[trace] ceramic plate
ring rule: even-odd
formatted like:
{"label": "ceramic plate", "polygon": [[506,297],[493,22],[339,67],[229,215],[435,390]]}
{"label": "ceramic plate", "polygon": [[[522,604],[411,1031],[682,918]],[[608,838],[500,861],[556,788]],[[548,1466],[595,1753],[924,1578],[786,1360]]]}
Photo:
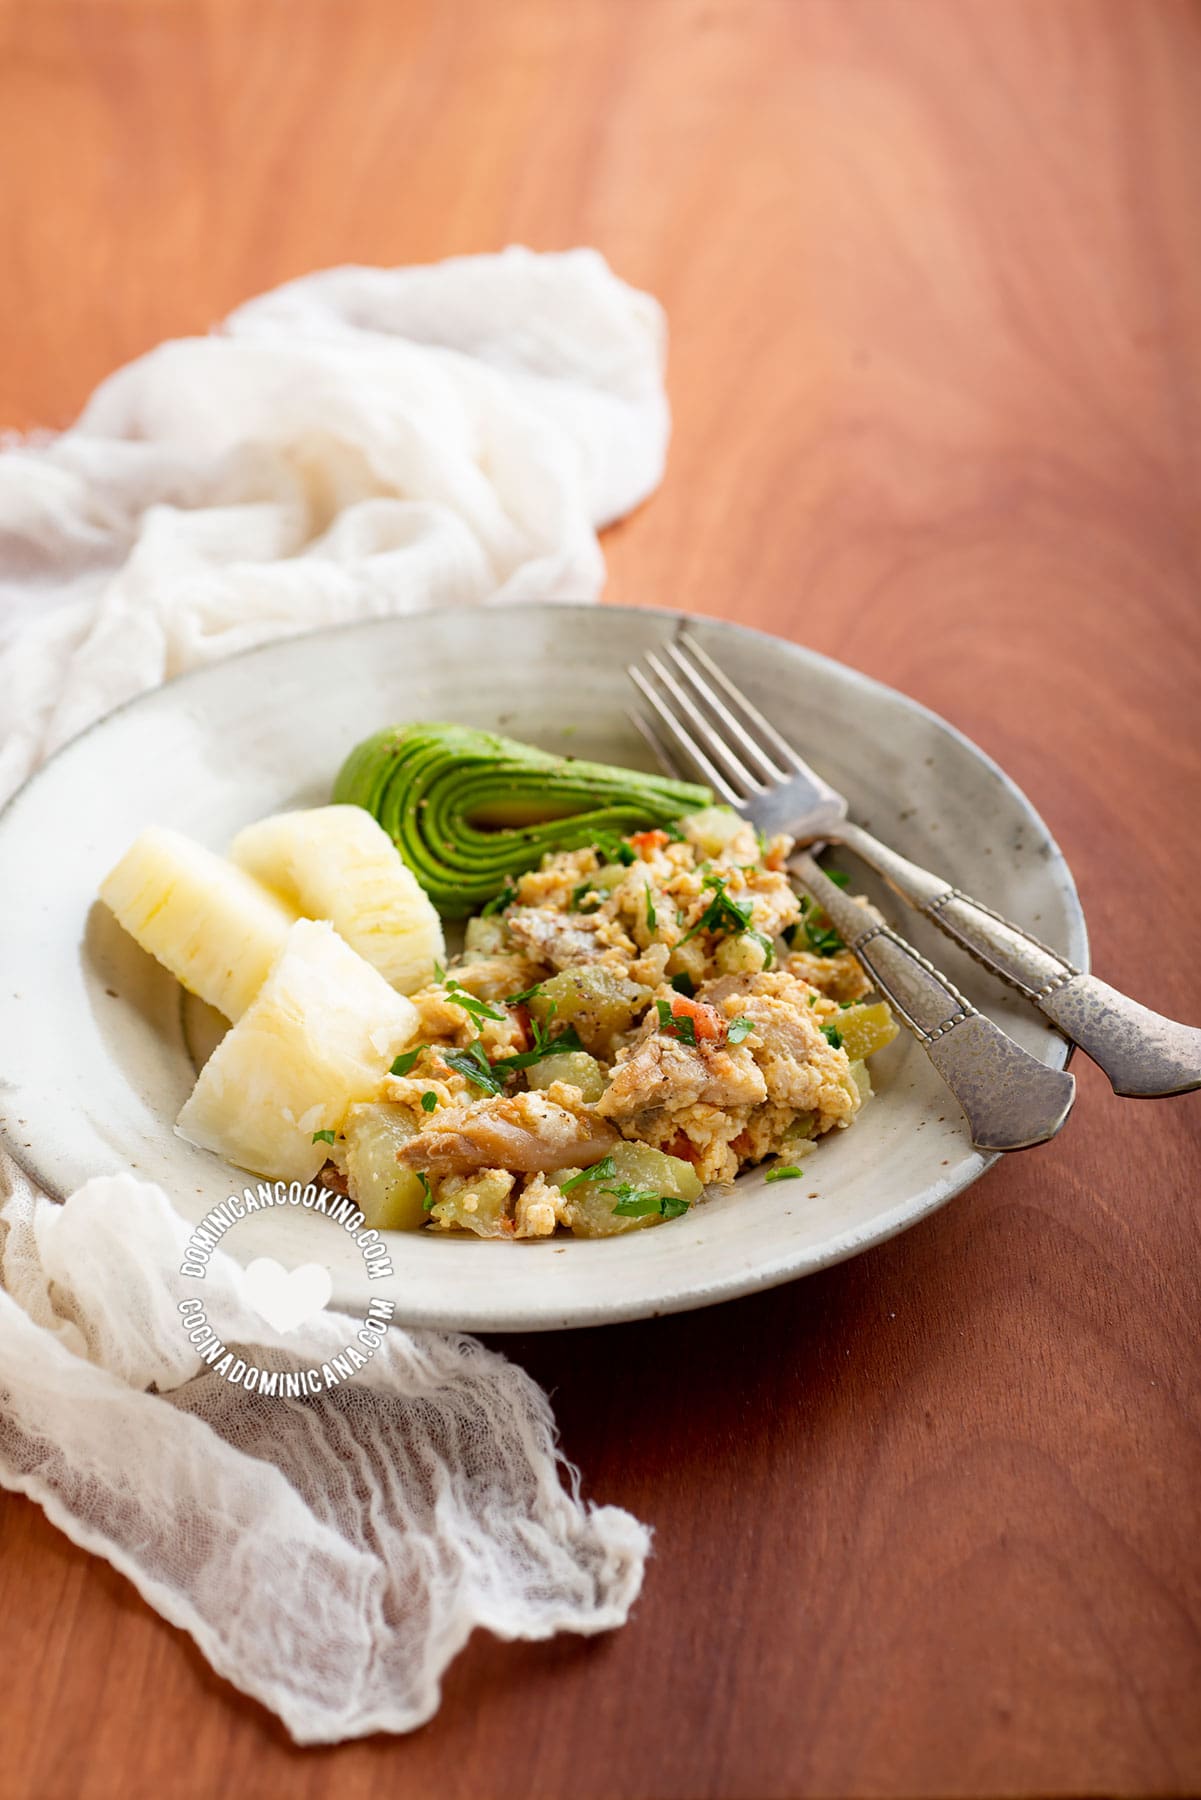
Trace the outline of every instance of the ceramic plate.
{"label": "ceramic plate", "polygon": [[[276,809],[323,804],[348,748],[379,725],[413,719],[450,720],[504,731],[556,751],[647,767],[648,751],[628,721],[626,664],[664,638],[680,616],[661,612],[541,605],[390,618],[286,640],[184,677],[119,709],[66,747],[16,796],[0,820],[0,1127],[16,1159],[57,1198],[93,1175],[127,1169],[158,1183],[193,1222],[249,1178],[173,1135],[173,1122],[194,1081],[198,1021],[173,980],[127,938],[94,898],[100,880],[146,824],[169,824],[218,849],[244,824]],[[959,1111],[920,1049],[905,1033],[871,1064],[877,1095],[850,1132],[830,1134],[806,1161],[803,1180],[768,1185],[755,1172],[676,1222],[609,1240],[515,1243],[391,1233],[394,1278],[369,1284],[360,1252],[332,1222],[295,1209],[248,1216],[223,1242],[243,1260],[270,1253],[289,1266],[317,1260],[331,1269],[335,1301],[353,1311],[386,1290],[406,1323],[475,1330],[534,1330],[626,1320],[710,1304],[785,1281],[853,1255],[911,1225],[975,1181],[990,1161],[973,1150]],[[1070,874],[1046,828],[1022,793],[966,738],[905,697],[800,647],[730,625],[695,619],[696,636],[830,780],[849,795],[854,815],[895,846],[1031,928],[1080,967],[1087,967],[1086,931]],[[848,858],[857,885],[1021,1044],[1053,1067],[1066,1062],[1066,1044],[1035,1014],[904,909]]]}

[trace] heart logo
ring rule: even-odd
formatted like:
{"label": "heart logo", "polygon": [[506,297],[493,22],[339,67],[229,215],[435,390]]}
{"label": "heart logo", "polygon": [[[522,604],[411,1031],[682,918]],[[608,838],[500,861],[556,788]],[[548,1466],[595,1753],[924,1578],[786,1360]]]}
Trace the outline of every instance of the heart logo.
{"label": "heart logo", "polygon": [[289,1271],[273,1258],[257,1258],[245,1268],[244,1294],[251,1306],[274,1329],[282,1334],[292,1332],[322,1311],[328,1303],[332,1292],[332,1279],[328,1268],[315,1263],[302,1265]]}

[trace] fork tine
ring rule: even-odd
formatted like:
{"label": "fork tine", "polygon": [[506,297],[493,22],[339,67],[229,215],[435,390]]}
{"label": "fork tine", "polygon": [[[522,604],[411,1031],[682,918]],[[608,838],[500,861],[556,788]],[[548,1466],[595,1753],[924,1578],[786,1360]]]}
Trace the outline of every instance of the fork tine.
{"label": "fork tine", "polygon": [[741,797],[731,786],[724,776],[682,728],[669,708],[636,665],[629,665],[627,671],[636,688],[704,776],[712,788],[731,804],[739,805]]}
{"label": "fork tine", "polygon": [[754,727],[776,754],[784,758],[789,766],[809,775],[814,774],[809,766],[768,720],[746,697],[719,667],[688,631],[680,631],[679,639],[717,685],[741,710],[750,725]]}
{"label": "fork tine", "polygon": [[789,771],[777,765],[756,742],[707,681],[691,663],[678,642],[671,642],[666,646],[668,653],[727,733],[733,736],[746,754],[758,768],[760,775],[770,783],[778,783],[787,779]]}
{"label": "fork tine", "polygon": [[641,736],[664,772],[675,779],[687,780],[688,776],[677,757],[668,746],[652,720],[644,713],[630,707],[626,712],[626,716]]}
{"label": "fork tine", "polygon": [[745,799],[763,791],[763,784],[739,759],[732,748],[713,727],[671,671],[653,651],[645,655],[645,663],[674,702],[676,714],[681,716],[692,740],[701,739],[710,757],[723,766],[730,782],[741,790],[739,798]]}

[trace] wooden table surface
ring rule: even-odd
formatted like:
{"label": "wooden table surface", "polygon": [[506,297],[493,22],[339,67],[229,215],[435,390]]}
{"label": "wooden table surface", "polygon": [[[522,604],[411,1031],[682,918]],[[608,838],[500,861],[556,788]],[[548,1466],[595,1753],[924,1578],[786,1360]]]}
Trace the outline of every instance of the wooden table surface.
{"label": "wooden table surface", "polygon": [[[591,242],[669,309],[675,441],[663,491],[606,539],[613,603],[670,603],[763,626],[842,658],[935,707],[1006,765],[1050,822],[1079,878],[1099,972],[1156,1006],[1201,1021],[1197,944],[1201,683],[1201,15],[1166,0],[768,0],[0,0],[0,425],[64,426],[105,372],[166,336],[201,330],[246,296],[318,265],[405,262],[523,242],[545,249]],[[512,1647],[477,1638],[449,1673],[441,1714],[413,1737],[300,1753],[109,1569],[72,1548],[27,1501],[2,1495],[0,1792],[21,1797],[415,1797],[1184,1794],[1201,1788],[1201,1384],[1198,1379],[1201,1099],[1124,1103],[1082,1062],[1078,1110],[1061,1141],[998,1166],[968,1194],[900,1239],[809,1281],[705,1314],[508,1345],[553,1392],[564,1441],[594,1499],[622,1503],[656,1528],[656,1551],[631,1624],[605,1639]]]}

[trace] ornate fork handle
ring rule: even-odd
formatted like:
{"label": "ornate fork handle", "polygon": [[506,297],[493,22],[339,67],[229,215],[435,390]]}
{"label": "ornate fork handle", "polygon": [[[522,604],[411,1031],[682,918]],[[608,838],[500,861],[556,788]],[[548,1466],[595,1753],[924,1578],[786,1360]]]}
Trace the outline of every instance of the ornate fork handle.
{"label": "ornate fork handle", "polygon": [[982,1150],[1010,1151],[1038,1145],[1056,1134],[1068,1116],[1075,1096],[1075,1079],[1065,1071],[1054,1071],[1023,1050],[970,1004],[946,978],[889,927],[880,924],[832,883],[809,854],[801,853],[791,865],[803,886],[827,915],[872,979],[925,1049],[966,1115],[974,1144]]}
{"label": "ornate fork handle", "polygon": [[863,828],[846,821],[830,832],[880,874],[893,889],[986,967],[1019,991],[1103,1069],[1119,1096],[1156,1097],[1185,1093],[1201,1086],[1201,1031],[1155,1013],[1073,965],[1030,934],[883,844]]}

